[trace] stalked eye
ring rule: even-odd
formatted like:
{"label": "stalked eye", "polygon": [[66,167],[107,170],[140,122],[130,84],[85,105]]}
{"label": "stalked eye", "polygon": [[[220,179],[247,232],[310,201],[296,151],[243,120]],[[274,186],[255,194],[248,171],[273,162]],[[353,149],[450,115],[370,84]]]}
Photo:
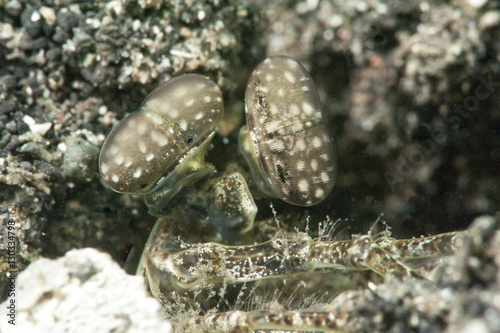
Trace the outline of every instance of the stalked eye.
{"label": "stalked eye", "polygon": [[[166,183],[173,187],[184,178],[190,176],[194,169],[200,170],[199,159],[192,157],[200,146],[206,146],[205,142],[213,137],[212,133],[222,118],[223,104],[221,91],[215,83],[204,76],[193,74],[187,74],[173,79],[156,88],[145,100],[137,111],[124,119],[115,127],[106,139],[102,147],[99,163],[100,173],[106,185],[117,192],[147,194],[151,193]],[[190,168],[179,168],[181,161],[189,161],[198,163],[196,167]],[[176,169],[182,169],[184,173],[180,174]],[[169,177],[174,179],[169,182]],[[175,168],[176,172],[172,173]]]}
{"label": "stalked eye", "polygon": [[253,176],[262,180],[255,182],[263,192],[277,197],[291,204],[302,206],[314,205],[326,198],[333,188],[336,168],[336,160],[333,143],[324,124],[319,96],[312,78],[302,66],[291,58],[279,56],[266,59],[252,73],[247,86],[245,98],[248,129],[243,128],[240,134],[241,146],[245,156],[251,167]]}

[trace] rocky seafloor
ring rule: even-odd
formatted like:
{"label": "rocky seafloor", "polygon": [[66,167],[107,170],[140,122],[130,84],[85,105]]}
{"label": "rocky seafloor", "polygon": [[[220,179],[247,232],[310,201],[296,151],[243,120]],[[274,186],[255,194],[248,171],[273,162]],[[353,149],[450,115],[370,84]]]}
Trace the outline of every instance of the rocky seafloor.
{"label": "rocky seafloor", "polygon": [[[101,144],[114,125],[139,106],[150,91],[169,78],[184,73],[199,73],[211,77],[222,89],[227,118],[220,127],[207,156],[221,171],[237,148],[237,130],[243,121],[245,85],[253,68],[268,55],[288,55],[303,64],[311,74],[319,90],[327,123],[338,154],[338,174],[333,193],[318,206],[296,209],[274,199],[273,205],[278,214],[286,211],[307,217],[311,226],[328,218],[341,221],[348,234],[366,233],[380,216],[391,228],[393,237],[403,238],[469,229],[472,237],[441,269],[434,281],[388,281],[373,288],[350,292],[341,299],[352,320],[349,330],[369,332],[500,332],[500,245],[497,214],[500,204],[500,3],[485,0],[417,1],[206,1],[34,1],[0,0],[0,272],[1,300],[9,302],[10,275],[17,273],[17,325],[36,331],[168,331],[170,327],[138,278],[123,272],[134,273],[133,253],[140,253],[155,220],[139,198],[117,194],[105,188],[100,181],[97,162]],[[2,304],[1,332],[11,330]],[[268,202],[258,203],[261,219],[269,213]],[[110,287],[114,280],[124,281],[122,289]],[[304,231],[306,220],[298,228]]]}

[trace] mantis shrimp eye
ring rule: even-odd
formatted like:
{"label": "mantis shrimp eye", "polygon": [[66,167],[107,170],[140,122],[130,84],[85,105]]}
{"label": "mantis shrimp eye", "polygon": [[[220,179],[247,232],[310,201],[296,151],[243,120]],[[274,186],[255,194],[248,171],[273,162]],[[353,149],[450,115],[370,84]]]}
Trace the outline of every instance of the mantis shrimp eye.
{"label": "mantis shrimp eye", "polygon": [[253,176],[262,180],[256,182],[262,192],[298,206],[308,206],[316,204],[325,199],[332,190],[335,178],[336,160],[333,143],[324,124],[319,96],[312,78],[302,66],[294,60],[287,57],[280,56],[266,59],[252,73],[247,86],[245,98],[248,129],[244,128],[239,132],[243,153],[251,167]]}
{"label": "mantis shrimp eye", "polygon": [[149,194],[155,191],[163,185],[173,186],[190,175],[195,168],[191,169],[180,174],[177,170],[184,161],[199,161],[189,155],[196,155],[197,149],[213,137],[212,133],[222,118],[223,108],[222,93],[216,84],[205,76],[193,74],[187,74],[175,78],[163,84],[150,93],[138,110],[125,118],[116,126],[105,140],[100,154],[99,165],[101,176],[107,186],[117,192],[124,193]]}

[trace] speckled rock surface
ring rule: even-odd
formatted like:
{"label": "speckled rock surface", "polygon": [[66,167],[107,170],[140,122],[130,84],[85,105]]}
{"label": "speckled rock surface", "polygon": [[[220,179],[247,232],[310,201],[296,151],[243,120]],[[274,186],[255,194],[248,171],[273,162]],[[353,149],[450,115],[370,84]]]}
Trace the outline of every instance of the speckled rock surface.
{"label": "speckled rock surface", "polygon": [[[499,211],[500,119],[500,9],[496,2],[466,0],[414,2],[404,1],[249,1],[119,1],[97,2],[0,0],[0,236],[0,272],[9,268],[7,237],[10,230],[15,243],[15,262],[19,271],[41,256],[57,259],[73,248],[93,247],[109,253],[128,273],[135,271],[130,258],[140,252],[154,221],[139,199],[107,191],[99,181],[96,159],[101,143],[114,125],[127,114],[134,111],[152,89],[165,80],[182,73],[194,72],[210,76],[222,88],[228,121],[222,124],[209,155],[220,170],[226,167],[227,157],[236,152],[238,119],[242,119],[244,91],[250,72],[267,55],[285,54],[296,59],[309,70],[319,90],[326,118],[338,152],[338,175],[333,194],[320,205],[304,210],[273,201],[276,211],[310,215],[311,226],[329,215],[333,219],[345,219],[351,233],[365,233],[381,213],[398,238],[466,229],[475,218],[484,214],[494,215]],[[484,326],[482,319],[463,324],[470,329]],[[2,300],[6,298],[6,275],[1,273]],[[267,204],[258,203],[262,216],[270,212]],[[454,311],[456,323],[470,319]]]}
{"label": "speckled rock surface", "polygon": [[[0,329],[4,332],[21,332],[172,332],[171,326],[163,317],[160,305],[147,291],[142,277],[127,275],[108,255],[90,248],[69,251],[64,257],[55,260],[41,259],[28,266],[17,278],[17,316],[14,327],[5,320],[0,321]],[[7,307],[8,303],[4,301],[2,308]]]}

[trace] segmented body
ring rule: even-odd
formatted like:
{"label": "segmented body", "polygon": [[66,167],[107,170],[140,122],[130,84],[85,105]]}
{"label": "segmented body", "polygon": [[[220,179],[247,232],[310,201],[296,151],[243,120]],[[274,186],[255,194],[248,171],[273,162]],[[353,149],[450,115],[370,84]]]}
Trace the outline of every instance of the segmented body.
{"label": "segmented body", "polygon": [[[260,308],[243,305],[242,297],[257,299],[271,289],[284,287],[289,279],[311,277],[300,281],[307,288],[307,281],[326,283],[320,278],[337,271],[372,271],[382,276],[390,275],[403,280],[407,277],[421,279],[426,277],[405,264],[410,259],[439,258],[453,254],[461,233],[451,233],[409,240],[397,240],[386,235],[375,237],[368,235],[356,237],[350,240],[336,241],[322,237],[315,239],[303,232],[288,233],[278,229],[269,240],[257,243],[250,232],[258,209],[251,193],[258,193],[260,197],[276,198],[297,206],[311,206],[327,198],[334,185],[336,162],[334,144],[324,124],[319,97],[311,77],[299,63],[287,57],[272,57],[262,62],[251,75],[246,92],[246,110],[247,126],[243,126],[239,134],[240,149],[249,167],[233,166],[217,174],[214,165],[205,162],[205,155],[222,116],[222,93],[210,79],[199,75],[184,75],[165,83],[152,92],[137,111],[126,118],[113,130],[104,143],[100,157],[100,172],[105,183],[116,192],[142,194],[153,215],[161,216],[152,231],[137,272],[146,275],[152,292],[164,305],[179,330],[185,329],[190,332],[249,332],[263,329],[270,331],[290,330],[335,331],[345,329],[348,315],[337,308],[307,309]],[[250,187],[243,175],[250,173],[253,179]],[[188,314],[182,319],[175,318],[183,311]]]}
{"label": "segmented body", "polygon": [[[168,280],[168,284],[151,283],[152,290],[155,295],[166,302],[172,302],[169,293],[183,293],[183,291],[194,291],[194,295],[206,289],[223,290],[223,286],[261,283],[265,280],[300,278],[304,275],[328,276],[328,272],[343,271],[371,271],[383,276],[390,276],[403,280],[407,278],[426,279],[427,270],[416,270],[404,262],[422,259],[438,259],[454,254],[465,233],[454,232],[425,237],[399,240],[391,237],[383,236],[375,238],[370,235],[361,236],[351,240],[337,241],[314,240],[305,233],[278,236],[269,241],[253,245],[239,246],[230,246],[212,242],[195,244],[184,244],[183,248],[171,246],[176,243],[168,234],[169,227],[165,224],[159,232],[162,236],[150,247],[150,283],[158,276]],[[224,332],[237,333],[264,330],[268,332],[277,332],[281,330],[335,332],[344,330],[347,326],[346,318],[350,315],[342,312],[342,308],[326,305],[322,308],[293,310],[285,309],[258,309],[246,311],[236,310],[196,317],[178,323],[179,327],[195,332]],[[258,294],[257,288],[252,293]],[[167,254],[166,248],[171,249]]]}

